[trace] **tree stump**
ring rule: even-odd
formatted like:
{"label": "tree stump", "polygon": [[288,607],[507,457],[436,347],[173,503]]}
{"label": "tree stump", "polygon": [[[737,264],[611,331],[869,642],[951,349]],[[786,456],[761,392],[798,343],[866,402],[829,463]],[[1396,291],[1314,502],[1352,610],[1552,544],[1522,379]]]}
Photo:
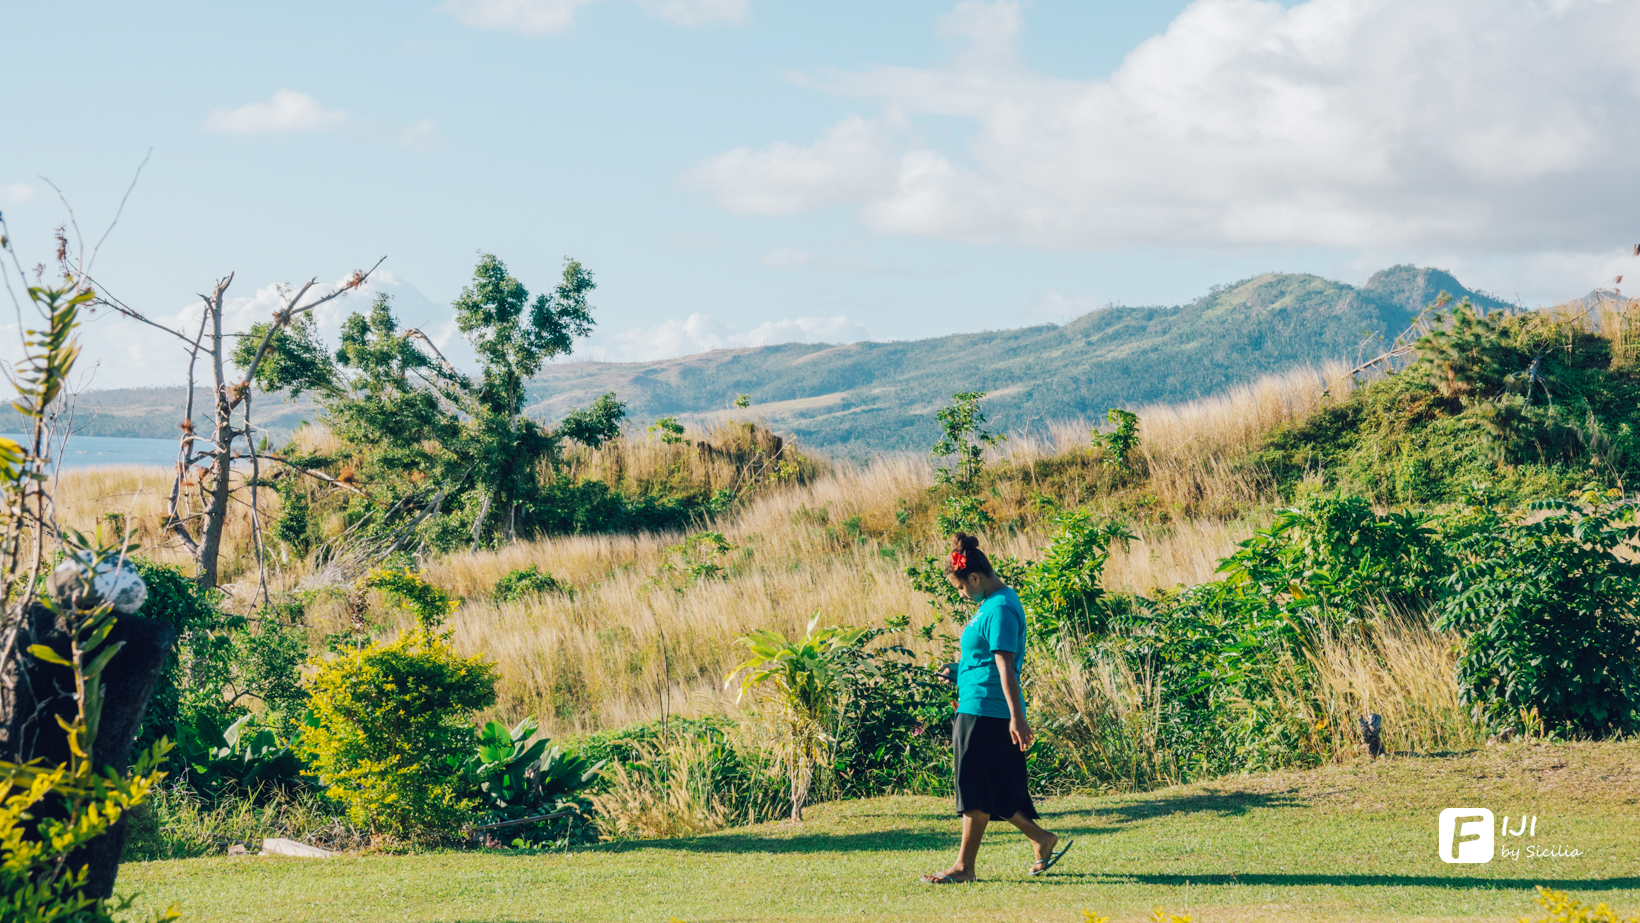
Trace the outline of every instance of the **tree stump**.
{"label": "tree stump", "polygon": [[[66,736],[56,718],[71,721],[78,713],[72,672],[64,667],[43,662],[26,652],[31,644],[45,644],[60,652],[68,650],[69,627],[45,606],[34,605],[20,628],[12,659],[0,667],[0,759],[20,763],[40,758],[51,764],[67,764],[70,755]],[[104,705],[91,753],[95,767],[111,767],[122,773],[129,769],[133,744],[141,728],[149,700],[174,640],[173,628],[164,622],[132,615],[119,615],[107,643],[125,643],[103,671]],[[86,896],[111,898],[127,828],[124,817],[108,832],[72,856],[71,865],[87,865]],[[54,805],[42,804],[33,812],[38,817],[53,816]]]}

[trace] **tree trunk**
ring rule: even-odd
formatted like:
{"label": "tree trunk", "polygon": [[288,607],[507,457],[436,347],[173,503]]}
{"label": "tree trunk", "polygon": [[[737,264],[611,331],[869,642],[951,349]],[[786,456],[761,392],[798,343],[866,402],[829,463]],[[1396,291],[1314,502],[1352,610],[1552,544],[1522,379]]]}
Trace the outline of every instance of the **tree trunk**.
{"label": "tree trunk", "polygon": [[494,491],[486,491],[475,519],[471,539],[471,552],[477,552],[481,540],[483,527],[488,517]]}
{"label": "tree trunk", "polygon": [[[78,712],[72,672],[24,653],[30,644],[45,644],[59,650],[67,648],[67,627],[45,606],[34,605],[21,628],[15,656],[0,668],[0,759],[20,763],[40,758],[51,764],[66,765],[70,759],[66,737],[57,720],[72,721]],[[123,773],[129,768],[132,745],[141,728],[152,691],[169,654],[174,637],[171,626],[159,620],[121,614],[105,644],[125,643],[100,675],[104,688],[104,704],[91,754],[95,765]],[[112,896],[126,830],[125,820],[74,854],[69,862],[88,866],[84,895],[105,899]],[[30,810],[35,820],[63,816],[61,806],[45,802]]]}
{"label": "tree trunk", "polygon": [[225,376],[223,349],[221,293],[219,289],[210,308],[212,315],[212,351],[215,408],[214,445],[212,471],[214,481],[204,518],[198,556],[198,581],[203,589],[216,588],[218,581],[218,562],[231,494],[231,468],[235,433],[232,426],[233,405]]}

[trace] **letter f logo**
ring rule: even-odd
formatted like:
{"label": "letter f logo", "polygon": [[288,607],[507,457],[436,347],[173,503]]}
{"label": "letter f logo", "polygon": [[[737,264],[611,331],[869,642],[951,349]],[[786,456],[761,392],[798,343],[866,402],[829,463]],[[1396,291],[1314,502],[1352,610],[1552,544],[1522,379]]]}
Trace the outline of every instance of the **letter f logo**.
{"label": "letter f logo", "polygon": [[1446,808],[1439,815],[1439,852],[1441,860],[1447,863],[1486,863],[1493,858],[1495,845],[1494,816],[1490,810],[1482,808]]}

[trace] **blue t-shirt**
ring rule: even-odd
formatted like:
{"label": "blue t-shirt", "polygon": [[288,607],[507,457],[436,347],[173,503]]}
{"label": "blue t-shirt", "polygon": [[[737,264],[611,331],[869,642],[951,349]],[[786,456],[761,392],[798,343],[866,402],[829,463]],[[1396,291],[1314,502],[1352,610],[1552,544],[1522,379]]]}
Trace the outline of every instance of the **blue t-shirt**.
{"label": "blue t-shirt", "polygon": [[982,601],[976,614],[963,631],[961,637],[961,659],[957,662],[958,713],[1003,718],[1012,717],[1003,690],[1001,674],[994,657],[996,651],[1014,652],[1016,673],[1023,668],[1025,645],[1025,625],[1023,608],[1013,589],[1004,587]]}

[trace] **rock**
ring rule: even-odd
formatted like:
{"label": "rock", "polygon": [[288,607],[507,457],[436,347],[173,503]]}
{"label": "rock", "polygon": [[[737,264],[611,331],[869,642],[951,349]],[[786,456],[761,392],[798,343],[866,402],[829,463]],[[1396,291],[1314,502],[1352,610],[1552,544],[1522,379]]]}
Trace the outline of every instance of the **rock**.
{"label": "rock", "polygon": [[104,601],[111,602],[115,611],[127,615],[137,612],[146,601],[147,589],[144,581],[129,560],[107,560],[97,567],[95,576],[88,581],[87,576],[91,569],[88,561],[77,557],[69,557],[49,575],[46,584],[47,592],[61,605],[67,605],[82,610],[91,610]]}
{"label": "rock", "polygon": [[292,840],[283,838],[269,838],[263,840],[260,855],[265,856],[285,856],[309,858],[326,858],[334,856],[332,852]]}
{"label": "rock", "polygon": [[227,851],[227,855],[232,856],[242,856],[247,855],[247,850],[244,844],[235,843],[228,847]]}

